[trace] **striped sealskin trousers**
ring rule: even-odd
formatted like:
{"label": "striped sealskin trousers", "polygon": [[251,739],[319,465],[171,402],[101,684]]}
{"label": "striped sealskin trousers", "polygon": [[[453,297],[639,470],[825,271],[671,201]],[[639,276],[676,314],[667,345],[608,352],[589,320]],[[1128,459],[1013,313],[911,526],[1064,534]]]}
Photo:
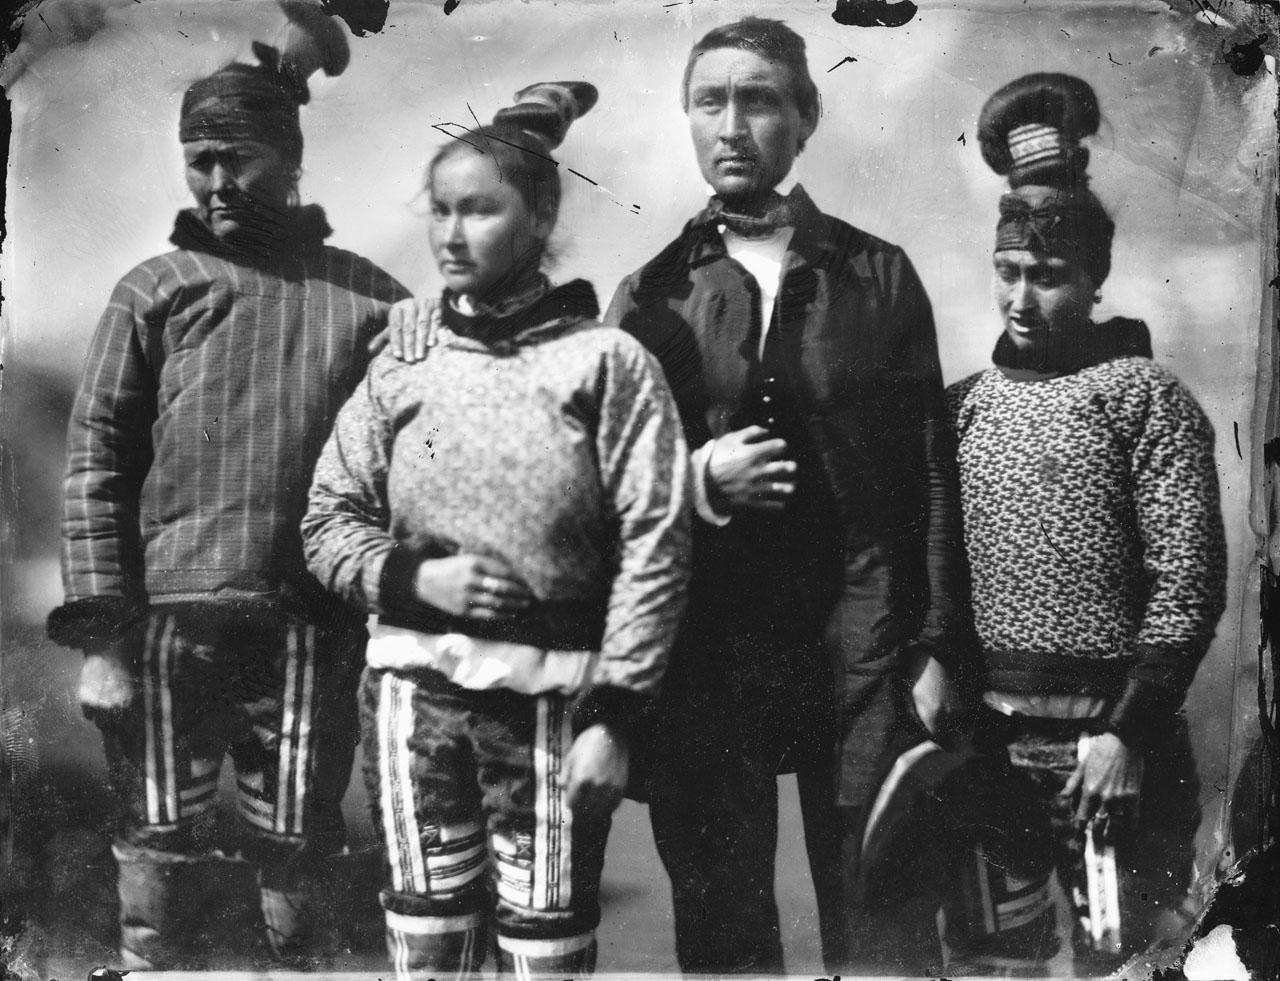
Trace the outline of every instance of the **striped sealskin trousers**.
{"label": "striped sealskin trousers", "polygon": [[366,667],[360,692],[366,778],[375,821],[387,847],[390,885],[382,893],[389,953],[399,979],[462,977],[479,970],[494,939],[499,971],[519,978],[579,976],[594,969],[599,912],[598,889],[611,817],[585,819],[569,810],[558,781],[564,756],[572,744],[567,698],[557,694],[527,695],[505,690],[473,691],[456,686],[435,671],[386,671]]}
{"label": "striped sealskin trousers", "polygon": [[236,769],[236,807],[244,832],[241,851],[259,867],[263,916],[273,951],[286,959],[306,952],[312,916],[307,868],[314,858],[342,850],[345,834],[340,804],[349,780],[357,736],[355,689],[366,635],[360,629],[327,630],[283,616],[229,614],[212,606],[207,609],[157,607],[126,640],[137,680],[134,703],[122,719],[101,725],[112,786],[122,803],[123,819],[115,850],[120,872],[122,954],[127,966],[172,967],[191,963],[202,912],[199,858],[224,844],[213,837],[215,798],[223,757],[229,753]]}

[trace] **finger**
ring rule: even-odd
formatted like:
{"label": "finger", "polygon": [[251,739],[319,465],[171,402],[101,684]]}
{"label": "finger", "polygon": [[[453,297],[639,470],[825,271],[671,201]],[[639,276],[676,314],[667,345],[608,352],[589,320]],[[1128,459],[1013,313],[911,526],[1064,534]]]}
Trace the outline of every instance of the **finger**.
{"label": "finger", "polygon": [[1097,810],[1100,802],[1096,796],[1086,793],[1081,793],[1079,802],[1076,809],[1075,819],[1078,824],[1086,824]]}
{"label": "finger", "polygon": [[751,454],[754,459],[760,461],[781,461],[786,455],[788,446],[785,440],[774,437],[762,442],[751,443]]}
{"label": "finger", "polygon": [[511,566],[507,564],[504,560],[485,556],[477,556],[473,570],[481,577],[491,577],[504,583],[503,591],[509,591],[513,589],[520,594],[532,598],[532,592]]}
{"label": "finger", "polygon": [[760,475],[773,479],[784,478],[789,475],[794,475],[798,469],[795,461],[788,459],[771,461],[758,469]]}
{"label": "finger", "polygon": [[486,610],[496,615],[509,616],[524,611],[528,605],[526,601],[504,597],[490,596],[479,597],[472,601],[473,608]]}
{"label": "finger", "polygon": [[492,608],[526,608],[533,600],[533,596],[523,584],[504,578],[492,576],[481,576],[467,585],[466,594],[468,601]]}
{"label": "finger", "polygon": [[736,435],[741,443],[757,443],[762,440],[769,438],[769,430],[757,425],[751,425],[737,431],[735,434],[726,434],[729,435]]}
{"label": "finger", "polygon": [[503,559],[496,557],[484,555],[478,555],[474,557],[473,568],[480,576],[496,576],[514,580],[517,579],[513,567]]}
{"label": "finger", "polygon": [[749,498],[743,503],[748,508],[756,511],[779,512],[783,510],[785,505],[785,501],[774,498],[762,497]]}
{"label": "finger", "polygon": [[793,483],[781,481],[766,481],[755,486],[752,493],[756,497],[762,500],[785,501],[790,495],[794,493],[795,487]]}
{"label": "finger", "polygon": [[390,352],[397,360],[404,360],[404,351],[402,330],[401,325],[393,320],[393,323],[386,329],[389,335],[388,344]]}
{"label": "finger", "polygon": [[376,355],[388,346],[390,334],[389,328],[384,328],[369,341],[367,345],[367,352],[371,355]]}
{"label": "finger", "polygon": [[526,603],[532,598],[528,587],[516,580],[500,576],[487,575],[481,578],[481,587],[484,592],[495,597],[516,599]]}
{"label": "finger", "polygon": [[414,325],[414,346],[415,360],[421,360],[426,357],[427,345],[430,327],[430,304],[424,304],[419,308],[417,318]]}
{"label": "finger", "polygon": [[1069,797],[1076,793],[1082,784],[1084,773],[1084,768],[1083,763],[1078,763],[1075,769],[1059,794],[1060,797]]}

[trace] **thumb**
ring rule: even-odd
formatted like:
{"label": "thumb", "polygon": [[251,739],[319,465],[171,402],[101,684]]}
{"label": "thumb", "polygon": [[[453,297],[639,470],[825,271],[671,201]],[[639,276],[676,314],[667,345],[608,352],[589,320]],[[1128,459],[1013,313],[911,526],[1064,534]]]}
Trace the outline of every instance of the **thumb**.
{"label": "thumb", "polygon": [[1085,769],[1084,761],[1079,761],[1076,766],[1075,769],[1059,794],[1060,797],[1069,797],[1076,793],[1080,788],[1083,782]]}
{"label": "thumb", "polygon": [[569,750],[565,755],[558,775],[556,781],[561,790],[567,792],[570,788],[573,782],[573,775],[575,770],[573,750],[571,746]]}
{"label": "thumb", "polygon": [[390,327],[383,329],[372,338],[368,343],[366,347],[367,352],[371,355],[376,355],[382,351],[387,345],[390,337]]}

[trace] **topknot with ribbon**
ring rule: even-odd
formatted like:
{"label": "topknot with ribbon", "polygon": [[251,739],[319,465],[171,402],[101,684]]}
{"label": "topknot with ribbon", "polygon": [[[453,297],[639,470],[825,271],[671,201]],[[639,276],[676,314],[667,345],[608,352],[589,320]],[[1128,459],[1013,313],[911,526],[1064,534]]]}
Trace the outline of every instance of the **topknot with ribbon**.
{"label": "topknot with ribbon", "polygon": [[320,69],[332,77],[343,73],[349,62],[351,51],[340,23],[324,12],[318,0],[277,0],[286,17],[274,44],[254,41],[252,48],[258,64],[233,62],[191,85],[183,96],[179,132],[181,142],[205,140],[252,140],[280,148],[296,165],[301,163],[302,139],[298,108],[311,100],[307,79]]}
{"label": "topknot with ribbon", "polygon": [[1090,84],[1077,77],[1058,73],[1033,73],[1014,80],[995,92],[983,106],[978,123],[979,142],[984,159],[996,173],[1007,177],[1013,188],[1029,183],[1061,186],[1084,185],[1087,181],[1088,150],[1080,145],[1081,140],[1097,132],[1101,116],[1096,96]]}
{"label": "topknot with ribbon", "polygon": [[586,114],[598,101],[598,91],[594,85],[583,81],[535,82],[514,94],[514,105],[499,110],[494,117],[494,125],[511,125],[537,139],[550,150],[559,146],[563,141],[573,121]]}
{"label": "topknot with ribbon", "polygon": [[995,250],[1027,250],[1069,260],[1083,268],[1097,286],[1108,276],[1114,224],[1088,185],[1089,152],[1079,141],[1095,133],[1100,125],[1100,109],[1092,86],[1075,76],[1053,73],[1036,73],[1020,77],[1002,87],[986,101],[979,116],[978,133],[983,158],[996,173],[1009,178],[1010,191],[1001,197]]}

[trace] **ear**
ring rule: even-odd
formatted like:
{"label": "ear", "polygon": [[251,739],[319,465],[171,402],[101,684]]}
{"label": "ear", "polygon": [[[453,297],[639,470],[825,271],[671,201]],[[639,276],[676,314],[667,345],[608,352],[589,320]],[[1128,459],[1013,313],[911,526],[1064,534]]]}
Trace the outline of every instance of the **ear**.
{"label": "ear", "polygon": [[544,244],[548,241],[556,223],[556,218],[555,214],[543,212],[535,215],[533,230],[536,238]]}
{"label": "ear", "polygon": [[818,112],[816,106],[806,112],[802,112],[797,137],[798,148],[797,153],[802,152],[808,140],[816,130],[818,119]]}

